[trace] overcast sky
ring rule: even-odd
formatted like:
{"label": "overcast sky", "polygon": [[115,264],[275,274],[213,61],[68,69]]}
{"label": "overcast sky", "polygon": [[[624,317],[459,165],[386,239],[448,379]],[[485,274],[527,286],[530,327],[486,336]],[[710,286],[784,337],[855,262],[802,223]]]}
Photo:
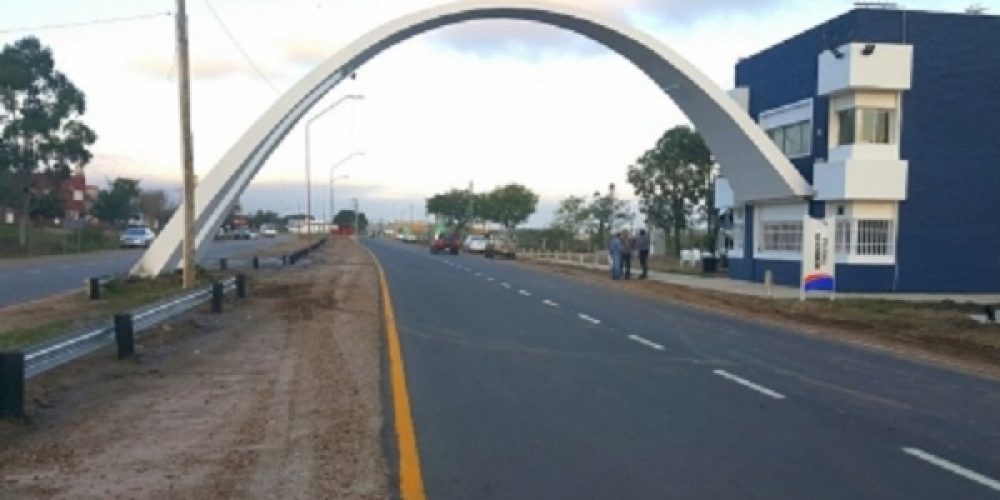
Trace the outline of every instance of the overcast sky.
{"label": "overcast sky", "polygon": [[[615,182],[630,196],[624,170],[668,128],[687,121],[666,96],[623,58],[575,34],[525,22],[487,21],[449,27],[409,40],[378,56],[358,72],[358,78],[335,88],[325,103],[352,92],[366,96],[362,102],[348,102],[313,125],[314,213],[322,217],[328,205],[329,166],[353,153],[364,152],[339,168],[334,200],[339,210],[354,196],[372,219],[408,218],[411,204],[417,217],[423,216],[423,200],[432,194],[474,182],[477,192],[510,182],[524,183],[543,197],[533,225],[547,224],[556,201],[572,194],[585,195]],[[180,175],[173,19],[174,0],[3,0],[0,43],[6,44],[32,33],[53,49],[58,66],[88,95],[87,122],[100,134],[87,175],[93,185],[117,176],[137,177],[148,187],[165,187],[176,196]],[[396,17],[441,2],[430,0],[189,0],[196,172],[204,174],[279,95],[324,59],[360,35]],[[732,88],[735,62],[850,9],[853,2],[834,0],[573,0],[572,4],[597,10],[642,29],[678,51],[724,89]],[[304,136],[300,126],[277,150],[243,198],[246,208],[291,212],[304,209]],[[970,1],[924,0],[906,2],[907,7],[961,11]],[[71,27],[33,28],[147,15],[141,19]],[[212,13],[212,8],[251,60],[250,64]]]}

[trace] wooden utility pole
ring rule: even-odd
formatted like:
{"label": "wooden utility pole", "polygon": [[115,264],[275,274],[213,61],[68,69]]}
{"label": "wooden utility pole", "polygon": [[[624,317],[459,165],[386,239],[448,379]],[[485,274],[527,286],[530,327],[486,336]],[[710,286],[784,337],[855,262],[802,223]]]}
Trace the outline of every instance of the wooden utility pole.
{"label": "wooden utility pole", "polygon": [[193,163],[193,142],[191,128],[190,93],[190,76],[188,46],[187,19],[185,0],[177,0],[176,25],[178,73],[179,77],[179,89],[181,140],[181,155],[183,167],[183,208],[184,234],[182,251],[183,271],[183,288],[188,289],[195,286],[195,225],[194,220],[195,206],[194,193],[195,187]]}

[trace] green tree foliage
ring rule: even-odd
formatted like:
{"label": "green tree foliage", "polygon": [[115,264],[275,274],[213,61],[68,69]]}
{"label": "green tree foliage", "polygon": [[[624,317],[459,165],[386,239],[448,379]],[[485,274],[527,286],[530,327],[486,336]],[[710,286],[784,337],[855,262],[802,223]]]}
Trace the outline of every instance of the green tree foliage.
{"label": "green tree foliage", "polygon": [[[60,183],[68,177],[72,168],[85,166],[93,156],[87,148],[96,141],[96,134],[78,118],[87,110],[85,96],[64,74],[56,70],[52,52],[35,37],[26,37],[4,47],[0,54],[0,184],[0,204],[17,207],[22,214],[50,213],[53,207],[51,201],[46,199],[45,193],[58,190]],[[27,225],[28,217],[21,216],[20,245],[26,246]]]}
{"label": "green tree foliage", "polygon": [[355,233],[360,233],[366,231],[368,224],[367,218],[364,212],[357,212],[357,223],[359,227],[355,228],[355,210],[340,210],[334,218],[334,224],[341,227],[346,226],[355,229]]}
{"label": "green tree foliage", "polygon": [[555,219],[553,223],[553,228],[561,229],[571,235],[576,236],[588,228],[588,222],[590,215],[588,204],[585,197],[575,196],[571,196],[561,200],[555,214]]}
{"label": "green tree foliage", "polygon": [[597,245],[605,245],[610,239],[612,230],[620,223],[631,219],[631,214],[629,210],[629,202],[616,197],[616,185],[611,183],[606,194],[601,194],[598,190],[594,193],[591,201],[586,210],[591,224],[591,231]]}
{"label": "green tree foliage", "polygon": [[703,210],[708,212],[709,234],[707,244],[709,250],[714,250],[714,244],[718,229],[717,217],[713,207],[706,209],[706,205],[714,202],[713,183],[713,163],[710,151],[698,133],[686,126],[678,126],[667,131],[658,141],[654,148],[644,153],[635,164],[628,169],[628,178],[641,202],[641,210],[651,224],[673,233],[675,255],[679,255],[680,250],[681,232],[688,227],[693,217]]}
{"label": "green tree foliage", "polygon": [[526,187],[519,184],[510,184],[496,188],[486,195],[481,214],[483,219],[501,224],[509,231],[513,231],[517,225],[525,221],[535,212],[539,198],[536,194]]}
{"label": "green tree foliage", "polygon": [[[454,225],[460,230],[466,227],[476,217],[475,210],[482,210],[484,206],[483,199],[468,190],[453,189],[445,193],[435,195],[426,201],[426,212],[445,219],[449,225]],[[478,201],[481,209],[476,209],[477,201]]]}
{"label": "green tree foliage", "polygon": [[276,212],[268,210],[257,210],[250,218],[251,226],[258,227],[265,224],[271,224],[277,226],[283,225],[284,219]]}
{"label": "green tree foliage", "polygon": [[138,200],[141,192],[138,180],[125,178],[117,178],[108,183],[108,188],[100,191],[91,210],[91,215],[106,223],[113,224],[125,224],[132,215],[138,213]]}

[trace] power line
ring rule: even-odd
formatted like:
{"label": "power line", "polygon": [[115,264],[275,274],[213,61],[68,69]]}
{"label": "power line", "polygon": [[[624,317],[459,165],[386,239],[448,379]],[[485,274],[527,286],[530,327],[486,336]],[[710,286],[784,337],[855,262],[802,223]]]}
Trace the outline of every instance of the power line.
{"label": "power line", "polygon": [[37,26],[0,29],[0,34],[6,34],[22,32],[31,32],[60,29],[74,28],[134,21],[171,16],[174,14],[170,11],[162,13],[147,14],[125,17],[109,18],[89,20],[85,21]]}
{"label": "power line", "polygon": [[257,73],[266,84],[276,93],[280,93],[279,89],[273,83],[257,65],[228,28],[220,16],[211,4],[209,0],[202,0],[216,21],[227,36],[246,61]]}

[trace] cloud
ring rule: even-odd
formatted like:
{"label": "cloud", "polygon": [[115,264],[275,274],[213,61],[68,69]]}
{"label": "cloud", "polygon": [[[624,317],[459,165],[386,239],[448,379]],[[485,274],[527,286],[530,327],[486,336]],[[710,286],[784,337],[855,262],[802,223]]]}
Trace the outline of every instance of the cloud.
{"label": "cloud", "polygon": [[282,48],[282,57],[283,61],[289,64],[313,67],[323,61],[332,55],[336,50],[328,40],[317,38],[298,38],[285,43]]}
{"label": "cloud", "polygon": [[[190,67],[192,79],[201,80],[217,80],[229,78],[260,78],[259,74],[250,66],[241,60],[223,59],[216,59],[196,56],[191,59]],[[133,72],[145,77],[153,79],[163,79],[167,80],[175,78],[177,73],[176,62],[171,58],[155,58],[143,57],[130,62],[128,67]],[[268,78],[276,78],[281,76],[265,68],[261,68]]]}
{"label": "cloud", "polygon": [[[471,22],[447,28],[430,36],[434,42],[462,52],[471,52],[482,56],[511,55],[533,59],[545,54],[557,54],[594,55],[602,53],[603,49],[596,43],[566,31],[537,23],[512,21],[488,21],[484,22]],[[558,2],[593,11],[601,15],[633,24],[638,21],[669,28],[685,26],[718,16],[743,15],[772,7],[777,4],[777,0],[555,0]]]}

